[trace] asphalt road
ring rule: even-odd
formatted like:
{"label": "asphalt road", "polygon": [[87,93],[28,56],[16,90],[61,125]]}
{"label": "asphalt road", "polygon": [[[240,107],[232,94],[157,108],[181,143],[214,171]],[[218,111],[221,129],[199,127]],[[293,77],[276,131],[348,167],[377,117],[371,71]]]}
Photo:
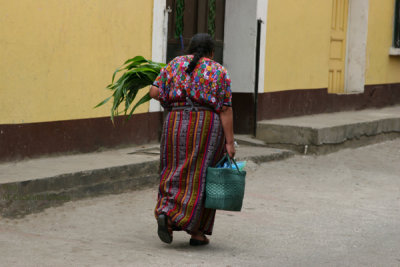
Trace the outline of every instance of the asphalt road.
{"label": "asphalt road", "polygon": [[73,202],[16,220],[0,218],[0,266],[220,266],[400,266],[400,139],[356,149],[349,149],[323,156],[296,156],[287,160],[267,163],[259,165],[249,162],[243,211],[239,213],[221,211],[217,213],[214,232],[209,246],[198,248],[189,247],[189,236],[182,232],[174,232],[174,242],[170,245],[159,242],[156,232],[156,222],[153,216],[156,194],[155,188]]}

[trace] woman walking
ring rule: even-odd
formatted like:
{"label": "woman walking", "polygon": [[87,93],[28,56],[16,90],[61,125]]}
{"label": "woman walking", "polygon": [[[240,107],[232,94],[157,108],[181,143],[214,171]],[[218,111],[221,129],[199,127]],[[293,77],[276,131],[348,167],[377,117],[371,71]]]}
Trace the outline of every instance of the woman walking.
{"label": "woman walking", "polygon": [[176,57],[163,68],[150,89],[150,96],[160,101],[161,105],[168,111],[163,127],[160,151],[161,169],[160,182],[157,202],[155,210],[158,226],[158,235],[162,241],[168,243],[172,242],[172,231],[184,230],[191,235],[190,244],[194,246],[208,244],[210,240],[204,235],[211,235],[214,222],[215,210],[204,208],[205,196],[205,184],[206,170],[208,166],[214,166],[222,157],[225,152],[232,158],[235,154],[233,131],[233,117],[229,74],[223,66],[212,60],[214,53],[214,42],[209,34],[196,34],[190,42],[188,55]]}

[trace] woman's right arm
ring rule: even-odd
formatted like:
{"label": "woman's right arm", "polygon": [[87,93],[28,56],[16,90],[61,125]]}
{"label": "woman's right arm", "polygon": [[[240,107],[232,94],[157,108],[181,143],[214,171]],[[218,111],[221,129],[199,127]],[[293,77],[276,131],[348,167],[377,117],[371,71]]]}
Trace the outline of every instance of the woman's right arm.
{"label": "woman's right arm", "polygon": [[151,98],[156,99],[154,100],[159,100],[159,88],[153,85],[150,88],[149,93]]}
{"label": "woman's right arm", "polygon": [[226,149],[228,154],[230,158],[234,158],[235,154],[234,140],[233,125],[233,112],[232,107],[224,106],[223,107],[219,115],[220,117],[221,123],[222,125],[226,140]]}

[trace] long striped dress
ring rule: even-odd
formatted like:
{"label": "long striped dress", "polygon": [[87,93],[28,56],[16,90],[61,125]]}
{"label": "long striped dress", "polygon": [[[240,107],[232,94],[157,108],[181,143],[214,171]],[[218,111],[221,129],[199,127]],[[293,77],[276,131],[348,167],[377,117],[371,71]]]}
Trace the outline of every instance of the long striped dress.
{"label": "long striped dress", "polygon": [[[204,208],[205,196],[205,180],[207,167],[215,165],[222,157],[225,150],[225,139],[220,119],[218,114],[223,105],[231,105],[230,81],[226,70],[219,64],[203,57],[191,75],[186,74],[185,70],[192,56],[182,56],[174,59],[162,70],[154,85],[159,87],[161,104],[166,108],[187,104],[185,96],[189,96],[193,102],[213,108],[215,112],[204,110],[197,111],[179,110],[168,112],[163,125],[162,136],[160,150],[161,170],[158,197],[155,212],[156,219],[160,214],[166,214],[172,221],[174,230],[183,230],[189,233],[199,231],[211,236],[214,223],[215,210]],[[204,77],[209,78],[206,86]]]}
{"label": "long striped dress", "polygon": [[156,209],[156,214],[165,213],[173,222],[176,230],[182,229],[190,232],[194,230],[198,230],[207,234],[211,234],[216,210],[204,209],[205,179],[207,167],[217,163],[222,156],[224,148],[224,137],[220,121],[218,115],[210,111],[189,112],[183,111],[175,111],[168,114],[164,125],[161,146],[161,175],[158,198]]}

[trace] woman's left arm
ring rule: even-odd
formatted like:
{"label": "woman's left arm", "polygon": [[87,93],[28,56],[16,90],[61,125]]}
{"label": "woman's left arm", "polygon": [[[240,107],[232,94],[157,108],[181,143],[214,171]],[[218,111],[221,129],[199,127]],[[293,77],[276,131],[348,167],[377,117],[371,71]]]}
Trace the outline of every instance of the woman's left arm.
{"label": "woman's left arm", "polygon": [[150,88],[149,93],[151,98],[156,99],[154,100],[159,100],[159,88],[153,85]]}

